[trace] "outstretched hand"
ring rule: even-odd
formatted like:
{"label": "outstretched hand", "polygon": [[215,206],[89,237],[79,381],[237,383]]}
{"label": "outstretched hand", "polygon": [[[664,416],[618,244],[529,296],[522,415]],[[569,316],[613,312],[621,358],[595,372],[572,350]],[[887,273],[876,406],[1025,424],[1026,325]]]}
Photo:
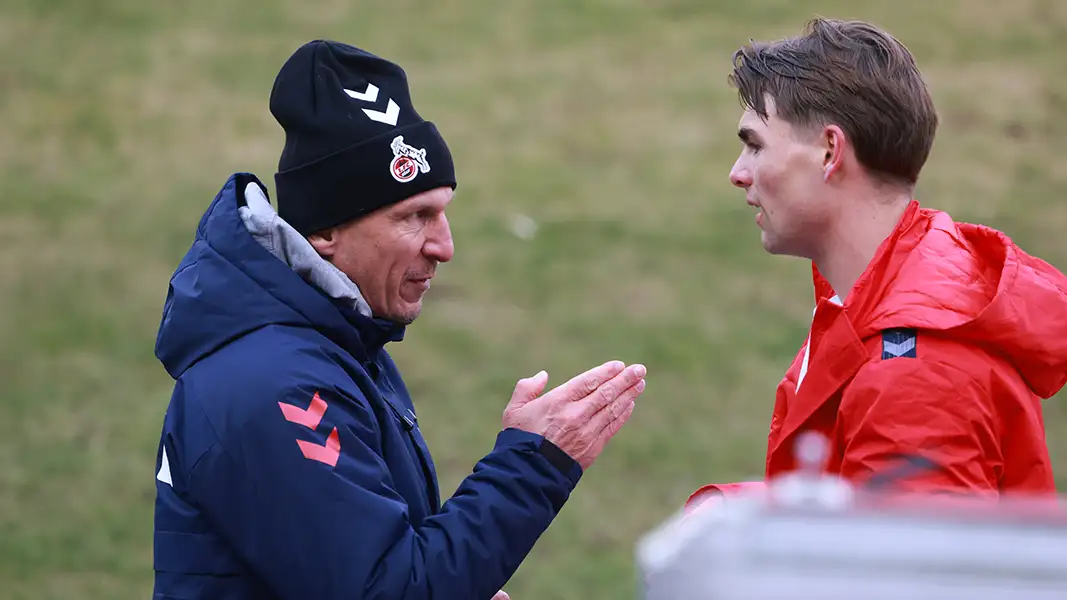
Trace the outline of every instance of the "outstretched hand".
{"label": "outstretched hand", "polygon": [[646,368],[638,363],[628,367],[620,361],[610,361],[583,373],[542,395],[548,380],[548,374],[543,371],[532,377],[519,380],[503,416],[504,428],[512,427],[542,435],[579,463],[583,469],[588,469],[603,450],[607,443],[629,419],[635,407],[636,398],[644,391]]}

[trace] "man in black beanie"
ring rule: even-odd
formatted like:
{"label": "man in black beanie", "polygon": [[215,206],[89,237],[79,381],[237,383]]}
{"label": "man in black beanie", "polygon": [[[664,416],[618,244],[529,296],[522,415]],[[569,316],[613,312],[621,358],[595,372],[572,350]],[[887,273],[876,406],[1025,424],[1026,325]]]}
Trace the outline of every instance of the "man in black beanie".
{"label": "man in black beanie", "polygon": [[285,143],[275,176],[280,216],[305,236],[363,216],[375,210],[437,187],[457,187],[450,151],[433,123],[423,120],[412,105],[405,72],[399,66],[351,46],[319,41],[301,47],[284,65],[275,82],[270,100],[270,110],[285,131]]}
{"label": "man in black beanie", "polygon": [[[433,123],[423,120],[413,108],[404,71],[395,64],[351,46],[329,42],[316,42],[303,46],[283,66],[273,88],[269,107],[286,134],[276,179],[279,216],[312,243],[316,251],[354,280],[376,316],[409,325],[417,316],[437,264],[450,260],[454,250],[444,211],[457,184],[450,151]],[[361,218],[377,212],[407,219],[402,239],[393,241],[395,224],[390,218]],[[420,222],[431,215],[434,222]]]}
{"label": "man in black beanie", "polygon": [[276,178],[278,213],[271,207],[265,186],[251,173],[232,174],[201,219],[193,244],[171,277],[155,353],[176,382],[156,455],[155,598],[216,599],[506,599],[501,589],[563,506],[581,476],[628,419],[644,386],[645,367],[611,360],[545,393],[546,372],[518,380],[493,447],[448,501],[441,503],[435,468],[403,380],[384,346],[402,340],[405,327],[414,321],[438,264],[452,259],[453,245],[445,210],[457,185],[451,155],[437,128],[414,111],[404,71],[394,64],[346,44],[319,40],[300,47],[281,68],[269,105],[287,135]]}

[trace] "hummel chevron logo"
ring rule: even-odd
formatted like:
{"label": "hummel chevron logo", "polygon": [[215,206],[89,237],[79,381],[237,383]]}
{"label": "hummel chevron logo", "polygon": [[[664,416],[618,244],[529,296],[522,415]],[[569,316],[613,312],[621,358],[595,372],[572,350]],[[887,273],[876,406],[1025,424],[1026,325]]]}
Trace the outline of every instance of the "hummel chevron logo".
{"label": "hummel chevron logo", "polygon": [[[308,409],[302,409],[294,405],[278,402],[283,414],[287,421],[315,430],[320,423],[327,409],[327,404],[316,391]],[[327,438],[325,445],[320,445],[302,440],[295,440],[306,458],[324,463],[332,467],[336,466],[340,451],[340,445],[337,427],[335,426]]]}
{"label": "hummel chevron logo", "polygon": [[907,329],[897,328],[895,329],[889,329],[882,332],[883,345],[882,360],[898,358],[917,358],[917,332],[913,329]]}
{"label": "hummel chevron logo", "polygon": [[373,103],[376,102],[379,88],[371,83],[369,83],[366,91],[362,93],[347,89],[343,89],[347,94],[354,99],[360,100]]}
{"label": "hummel chevron logo", "polygon": [[916,347],[916,340],[912,338],[900,343],[884,342],[884,352],[885,352],[892,357],[900,357],[902,356]]}
{"label": "hummel chevron logo", "polygon": [[[372,120],[394,126],[397,124],[400,109],[398,105],[390,98],[385,112],[364,108],[361,110]],[[368,83],[366,92],[358,92],[345,88],[344,92],[353,99],[372,103],[377,101],[379,88],[372,83]]]}

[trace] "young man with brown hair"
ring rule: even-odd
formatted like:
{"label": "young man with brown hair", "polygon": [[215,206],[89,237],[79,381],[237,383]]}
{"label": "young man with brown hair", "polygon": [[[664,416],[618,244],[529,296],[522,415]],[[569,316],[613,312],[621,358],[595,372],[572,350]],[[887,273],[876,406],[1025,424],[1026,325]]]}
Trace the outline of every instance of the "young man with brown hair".
{"label": "young man with brown hair", "polygon": [[[1067,278],[1050,265],[1025,253],[1002,233],[985,226],[956,222],[946,213],[919,206],[913,191],[933,144],[938,123],[934,104],[910,52],[887,32],[865,22],[814,19],[802,36],[769,43],[754,42],[736,51],[731,79],[745,109],[737,132],[744,146],[730,173],[731,183],[745,191],[747,203],[758,210],[756,220],[766,252],[811,259],[816,303],[810,333],[779,384],[768,439],[765,480],[795,468],[794,447],[799,432],[817,431],[831,442],[827,470],[863,486],[918,458],[929,467],[897,481],[904,492],[954,491],[997,497],[1005,493],[1045,493],[1055,491],[1040,404],[1067,383]],[[690,498],[689,507],[737,487],[706,485]]]}

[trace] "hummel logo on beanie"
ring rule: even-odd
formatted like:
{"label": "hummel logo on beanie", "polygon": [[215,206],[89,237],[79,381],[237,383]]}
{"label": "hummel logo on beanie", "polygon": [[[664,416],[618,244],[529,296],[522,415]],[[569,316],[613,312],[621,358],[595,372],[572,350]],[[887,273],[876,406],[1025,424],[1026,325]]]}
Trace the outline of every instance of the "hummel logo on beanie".
{"label": "hummel logo on beanie", "polygon": [[457,187],[451,153],[434,124],[421,118],[412,105],[406,75],[399,66],[354,46],[327,40],[316,40],[299,47],[281,68],[270,95],[270,110],[285,132],[285,143],[275,177],[279,216],[305,236],[332,227],[433,188],[445,186]]}

